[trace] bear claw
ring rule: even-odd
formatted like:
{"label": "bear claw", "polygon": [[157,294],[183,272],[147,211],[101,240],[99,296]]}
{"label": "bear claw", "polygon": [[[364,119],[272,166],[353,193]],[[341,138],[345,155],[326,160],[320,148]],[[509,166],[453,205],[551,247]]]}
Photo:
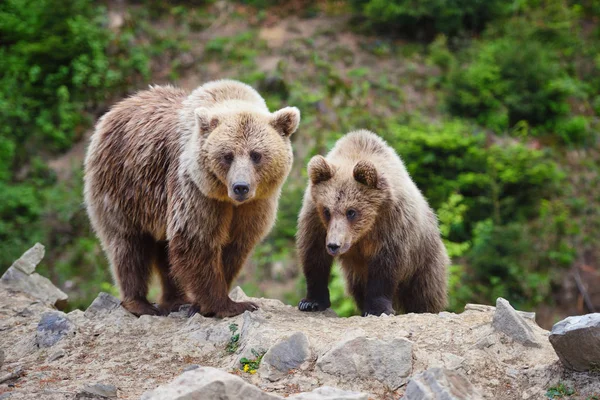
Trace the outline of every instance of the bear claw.
{"label": "bear claw", "polygon": [[304,299],[299,302],[298,307],[299,310],[302,311],[312,312],[317,311],[322,311],[326,309],[328,307],[325,307],[321,306],[319,302]]}

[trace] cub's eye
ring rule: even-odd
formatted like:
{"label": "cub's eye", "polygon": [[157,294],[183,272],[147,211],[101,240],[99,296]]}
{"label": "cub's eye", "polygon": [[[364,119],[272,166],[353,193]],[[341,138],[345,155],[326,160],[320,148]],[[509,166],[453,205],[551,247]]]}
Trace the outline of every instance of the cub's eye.
{"label": "cub's eye", "polygon": [[224,163],[231,164],[233,162],[234,158],[234,157],[233,153],[228,153],[223,156]]}
{"label": "cub's eye", "polygon": [[327,221],[328,220],[331,218],[330,210],[328,208],[324,208],[323,211],[324,215]]}
{"label": "cub's eye", "polygon": [[255,151],[252,151],[250,154],[250,156],[251,160],[255,163],[259,163],[260,162],[262,158],[262,154]]}
{"label": "cub's eye", "polygon": [[357,214],[356,210],[352,209],[348,209],[346,213],[347,219],[350,220],[350,221],[355,219]]}

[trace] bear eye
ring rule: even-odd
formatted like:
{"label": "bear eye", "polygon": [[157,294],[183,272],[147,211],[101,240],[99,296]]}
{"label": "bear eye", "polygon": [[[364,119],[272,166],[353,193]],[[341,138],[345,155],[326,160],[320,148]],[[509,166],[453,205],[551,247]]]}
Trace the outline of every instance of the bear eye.
{"label": "bear eye", "polygon": [[234,158],[234,157],[233,153],[228,153],[223,156],[224,163],[231,164],[233,162]]}
{"label": "bear eye", "polygon": [[262,158],[262,154],[258,152],[254,151],[253,150],[250,154],[250,157],[253,162],[257,164],[258,163],[260,162]]}
{"label": "bear eye", "polygon": [[356,210],[352,209],[348,209],[346,213],[347,219],[351,221],[355,219],[357,214]]}
{"label": "bear eye", "polygon": [[331,217],[330,211],[329,209],[325,207],[323,210],[324,215],[326,220],[329,220]]}

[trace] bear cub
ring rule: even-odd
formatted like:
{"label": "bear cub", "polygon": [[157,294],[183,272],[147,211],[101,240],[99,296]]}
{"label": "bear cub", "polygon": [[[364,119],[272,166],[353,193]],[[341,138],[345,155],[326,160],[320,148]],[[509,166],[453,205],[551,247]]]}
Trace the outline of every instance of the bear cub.
{"label": "bear cub", "polygon": [[[291,169],[293,157],[290,138],[299,125],[300,114],[296,107],[286,107],[271,114],[262,97],[250,86],[236,81],[222,80],[207,83],[190,93],[170,86],[154,86],[120,102],[99,120],[87,152],[85,163],[85,202],[92,225],[112,266],[113,274],[120,288],[123,306],[134,314],[166,314],[185,303],[192,303],[190,314],[198,312],[206,316],[226,317],[257,309],[251,302],[234,302],[227,296],[231,284],[256,245],[271,229],[274,223],[281,187]],[[154,269],[162,282],[162,297],[157,308],[147,300],[148,283]]]}
{"label": "bear cub", "polygon": [[308,164],[309,183],[299,218],[297,246],[307,284],[307,296],[297,306],[303,311],[322,311],[330,306],[328,284],[333,258],[338,256],[350,292],[363,315],[395,314],[395,310],[402,310],[407,313],[441,312],[447,304],[447,269],[449,259],[441,239],[436,216],[410,177],[399,156],[378,136],[370,131],[360,130],[348,134],[341,138],[326,157],[314,156]]}

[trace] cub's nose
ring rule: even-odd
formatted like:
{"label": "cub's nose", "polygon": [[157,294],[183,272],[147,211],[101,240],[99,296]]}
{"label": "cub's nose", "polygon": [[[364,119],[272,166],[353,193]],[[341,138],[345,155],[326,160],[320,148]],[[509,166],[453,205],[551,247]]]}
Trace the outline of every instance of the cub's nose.
{"label": "cub's nose", "polygon": [[341,246],[333,243],[328,243],[327,246],[328,251],[331,255],[335,255],[339,249],[340,247]]}
{"label": "cub's nose", "polygon": [[238,196],[245,196],[243,195],[249,194],[248,193],[250,189],[249,184],[245,183],[246,182],[242,182],[240,183],[235,183],[233,186],[233,192]]}

